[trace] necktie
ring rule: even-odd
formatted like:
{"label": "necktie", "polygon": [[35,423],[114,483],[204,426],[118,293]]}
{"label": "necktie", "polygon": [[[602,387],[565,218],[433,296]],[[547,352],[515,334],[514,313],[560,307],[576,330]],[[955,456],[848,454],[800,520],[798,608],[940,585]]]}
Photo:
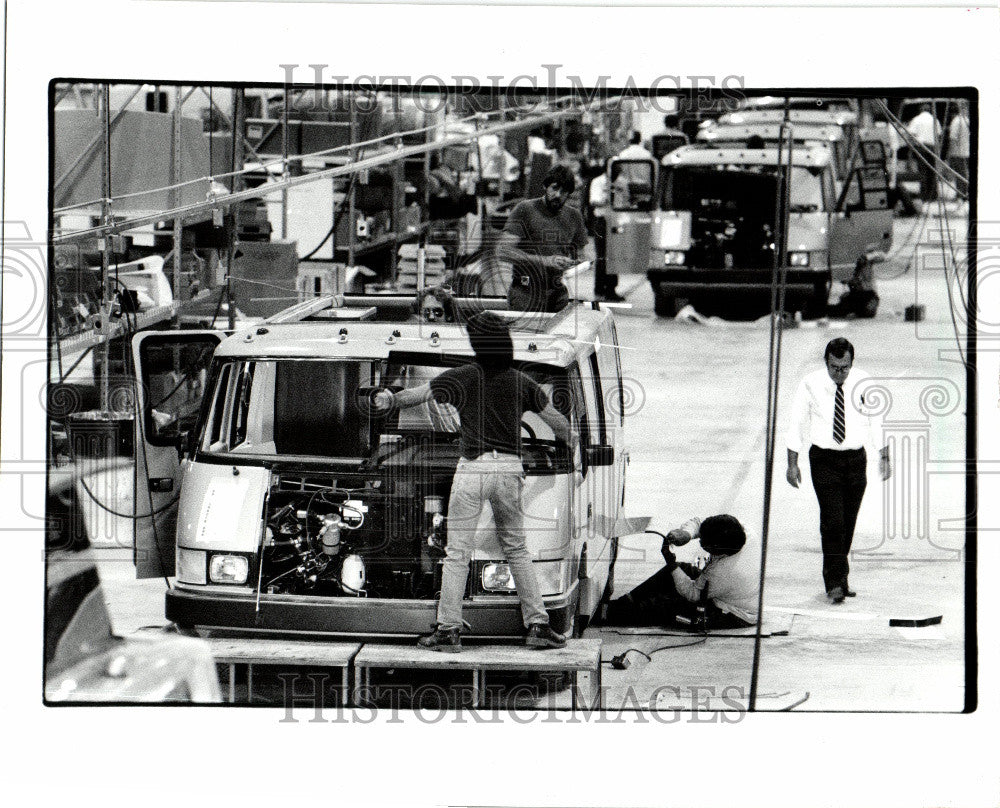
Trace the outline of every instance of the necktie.
{"label": "necktie", "polygon": [[843,443],[846,435],[845,416],[844,397],[843,386],[838,383],[836,391],[834,405],[833,436],[834,441],[838,444]]}

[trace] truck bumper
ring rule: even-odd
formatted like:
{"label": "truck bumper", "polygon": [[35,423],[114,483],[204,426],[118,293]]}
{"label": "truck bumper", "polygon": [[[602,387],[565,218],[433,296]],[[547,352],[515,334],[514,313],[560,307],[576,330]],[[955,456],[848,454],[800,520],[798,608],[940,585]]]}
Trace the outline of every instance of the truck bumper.
{"label": "truck bumper", "polygon": [[[657,285],[662,293],[679,296],[699,292],[733,292],[753,290],[770,290],[772,282],[772,270],[673,268],[650,268],[647,272],[648,280]],[[786,293],[796,293],[813,294],[830,280],[829,272],[822,270],[789,269],[786,274]]]}
{"label": "truck bumper", "polygon": [[[427,633],[436,622],[437,601],[299,596],[295,595],[266,595],[261,597],[258,611],[254,595],[222,595],[174,588],[166,593],[166,617],[179,625],[248,633],[314,634],[356,636],[412,636]],[[500,603],[495,597],[487,602],[466,599],[463,604],[463,617],[471,627],[462,632],[466,636],[499,637],[521,636],[525,632],[518,598],[513,597]],[[572,593],[544,599],[552,628],[562,634],[570,628],[575,608],[575,587]]]}

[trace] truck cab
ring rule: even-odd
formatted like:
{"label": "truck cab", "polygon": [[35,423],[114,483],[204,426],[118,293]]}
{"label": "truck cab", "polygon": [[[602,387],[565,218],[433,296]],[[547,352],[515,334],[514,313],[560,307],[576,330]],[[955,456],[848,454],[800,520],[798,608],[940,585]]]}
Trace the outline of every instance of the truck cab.
{"label": "truck cab", "polygon": [[781,155],[776,143],[753,149],[733,144],[685,147],[665,156],[660,167],[657,196],[658,209],[653,213],[648,277],[653,289],[656,314],[671,317],[688,299],[707,301],[755,294],[763,300],[770,288],[775,258],[778,177],[788,174],[790,186],[789,220],[786,244],[788,265],[787,282],[788,307],[820,312],[825,308],[832,281],[848,281],[860,259],[890,248],[893,216],[889,207],[884,150],[879,142],[863,142],[856,165],[838,185],[831,150],[823,146],[793,147],[790,167],[787,147]]}
{"label": "truck cab", "polygon": [[[446,541],[450,486],[459,457],[457,410],[434,402],[385,416],[371,405],[377,389],[419,387],[449,367],[472,361],[471,347],[461,324],[375,316],[378,307],[323,306],[321,300],[308,316],[293,322],[268,322],[227,337],[214,332],[150,332],[137,335],[133,348],[139,383],[137,494],[154,516],[136,525],[138,576],[174,575],[176,584],[166,595],[166,616],[186,629],[264,633],[372,636],[416,635],[434,622]],[[573,306],[559,314],[498,313],[511,319],[516,366],[537,381],[582,438],[574,456],[533,412],[526,413],[521,426],[526,539],[554,629],[579,633],[611,591],[627,460],[623,429],[621,367],[614,320],[608,311]],[[522,633],[519,602],[488,510],[483,511],[464,607],[471,635],[503,637]],[[164,415],[169,399],[198,410],[195,418]]]}

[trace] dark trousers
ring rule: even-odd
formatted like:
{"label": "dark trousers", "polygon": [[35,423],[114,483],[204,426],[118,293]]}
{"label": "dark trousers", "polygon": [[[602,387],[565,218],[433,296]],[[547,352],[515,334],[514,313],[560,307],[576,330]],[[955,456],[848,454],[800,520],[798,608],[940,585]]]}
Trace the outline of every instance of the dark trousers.
{"label": "dark trousers", "polygon": [[[626,595],[609,603],[605,622],[609,625],[630,626],[663,626],[673,624],[678,616],[694,621],[697,616],[699,603],[689,601],[677,592],[670,569],[664,566],[657,572]],[[706,620],[710,629],[740,628],[750,625],[734,615],[721,611],[710,599],[704,598]],[[678,564],[692,578],[696,577],[699,571],[687,564]]]}
{"label": "dark trousers", "polygon": [[619,277],[614,273],[609,274],[607,270],[607,221],[604,216],[595,217],[592,229],[594,234],[595,254],[594,270],[595,274],[595,282],[594,289],[595,295],[600,297],[609,296],[615,293]]}
{"label": "dark trousers", "polygon": [[917,165],[920,181],[920,197],[922,201],[936,201],[938,194],[938,179],[934,169],[938,163],[937,157],[930,148],[920,144],[918,148],[923,159],[916,158]]}
{"label": "dark trousers", "polygon": [[848,555],[850,551],[859,510],[867,484],[865,450],[829,450],[811,446],[809,453],[810,466],[813,486],[820,506],[820,529],[823,554],[823,576],[827,593],[835,587],[847,587],[849,571]]}

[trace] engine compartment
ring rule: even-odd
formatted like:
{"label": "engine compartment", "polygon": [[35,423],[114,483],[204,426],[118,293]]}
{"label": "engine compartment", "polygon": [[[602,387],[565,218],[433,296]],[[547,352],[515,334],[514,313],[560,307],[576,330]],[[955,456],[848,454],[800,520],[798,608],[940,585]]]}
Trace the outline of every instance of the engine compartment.
{"label": "engine compartment", "polygon": [[453,470],[445,472],[411,467],[401,474],[399,469],[372,473],[321,474],[314,472],[292,471],[274,472],[265,505],[265,530],[257,582],[263,594],[305,594],[318,596],[434,599],[440,589],[441,567],[446,542],[447,508]]}

